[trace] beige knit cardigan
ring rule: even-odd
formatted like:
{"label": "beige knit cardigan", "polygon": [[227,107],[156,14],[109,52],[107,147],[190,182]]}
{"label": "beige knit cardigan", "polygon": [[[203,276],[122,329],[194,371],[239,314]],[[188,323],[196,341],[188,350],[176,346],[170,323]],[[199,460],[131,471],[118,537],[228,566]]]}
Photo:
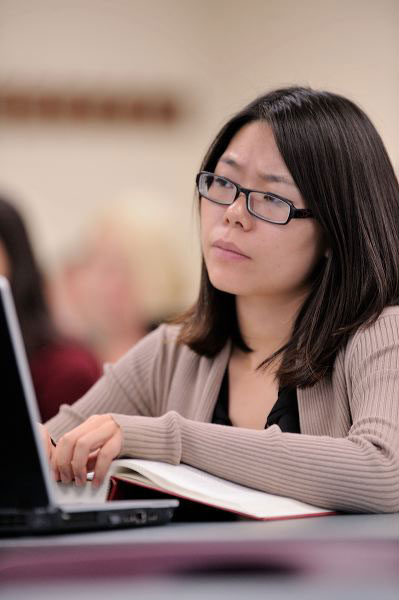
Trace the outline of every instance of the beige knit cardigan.
{"label": "beige knit cardigan", "polygon": [[46,424],[55,440],[93,414],[111,413],[122,429],[123,443],[121,455],[177,463],[185,463],[238,483],[275,494],[286,496],[331,509],[367,512],[399,512],[399,306],[385,309],[375,324],[356,333],[336,358],[332,375],[310,388],[297,390],[301,434],[285,433],[276,425],[260,430],[210,424],[231,349],[229,344],[213,359],[201,356],[176,341],[178,329],[174,326],[163,325],[142,340],[114,365],[106,365],[103,376],[84,397],[71,406],[62,406],[60,412]]}

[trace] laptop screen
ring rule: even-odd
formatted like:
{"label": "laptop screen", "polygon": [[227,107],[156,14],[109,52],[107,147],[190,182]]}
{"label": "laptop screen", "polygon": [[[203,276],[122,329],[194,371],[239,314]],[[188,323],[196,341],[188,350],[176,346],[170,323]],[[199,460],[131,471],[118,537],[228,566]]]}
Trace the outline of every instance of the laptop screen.
{"label": "laptop screen", "polygon": [[20,363],[24,361],[24,350],[19,338],[18,324],[13,315],[13,307],[7,287],[3,280],[0,284],[0,360],[1,368],[0,395],[2,408],[0,444],[0,471],[2,479],[0,497],[0,508],[25,509],[48,506],[49,502],[33,431],[27,400],[25,394],[21,371],[18,367],[17,358],[18,352]]}

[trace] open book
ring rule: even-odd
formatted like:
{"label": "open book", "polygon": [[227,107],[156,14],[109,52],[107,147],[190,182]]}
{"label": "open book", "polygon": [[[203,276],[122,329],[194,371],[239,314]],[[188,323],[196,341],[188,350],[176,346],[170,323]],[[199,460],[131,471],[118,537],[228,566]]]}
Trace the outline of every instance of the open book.
{"label": "open book", "polygon": [[112,464],[106,480],[98,489],[92,488],[90,480],[84,487],[78,487],[73,484],[57,484],[58,501],[62,504],[68,502],[97,502],[118,497],[118,485],[129,483],[129,498],[134,498],[135,485],[139,498],[152,497],[152,491],[179,498],[188,500],[238,514],[245,517],[264,520],[313,516],[332,514],[332,511],[317,507],[289,498],[265,493],[233,483],[186,465],[171,465],[166,463],[137,459],[116,459]]}

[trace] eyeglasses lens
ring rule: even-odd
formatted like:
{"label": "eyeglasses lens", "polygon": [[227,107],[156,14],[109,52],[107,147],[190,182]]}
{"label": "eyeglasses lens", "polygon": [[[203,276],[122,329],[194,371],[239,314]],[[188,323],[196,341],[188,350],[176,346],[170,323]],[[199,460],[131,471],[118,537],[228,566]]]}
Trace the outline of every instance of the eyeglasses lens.
{"label": "eyeglasses lens", "polygon": [[225,204],[231,204],[235,199],[237,192],[236,186],[232,183],[222,178],[216,176],[203,174],[200,178],[199,187],[200,193],[211,200],[218,203]]}
{"label": "eyeglasses lens", "polygon": [[290,214],[290,208],[287,203],[274,196],[257,192],[251,192],[249,198],[249,205],[252,212],[261,218],[277,224],[282,224],[287,222]]}

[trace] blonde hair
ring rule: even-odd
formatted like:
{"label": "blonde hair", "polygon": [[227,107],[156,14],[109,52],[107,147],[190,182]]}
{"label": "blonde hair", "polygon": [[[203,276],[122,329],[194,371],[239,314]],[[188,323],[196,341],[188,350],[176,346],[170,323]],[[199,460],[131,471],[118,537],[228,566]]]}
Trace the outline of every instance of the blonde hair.
{"label": "blonde hair", "polygon": [[171,208],[171,202],[148,189],[137,189],[116,200],[107,208],[99,213],[92,222],[81,253],[83,257],[92,252],[98,244],[108,244],[108,248],[116,252],[137,292],[141,315],[148,321],[158,321],[176,314],[187,307],[189,291],[187,271],[183,257],[183,245],[177,233],[179,222],[176,209]]}

